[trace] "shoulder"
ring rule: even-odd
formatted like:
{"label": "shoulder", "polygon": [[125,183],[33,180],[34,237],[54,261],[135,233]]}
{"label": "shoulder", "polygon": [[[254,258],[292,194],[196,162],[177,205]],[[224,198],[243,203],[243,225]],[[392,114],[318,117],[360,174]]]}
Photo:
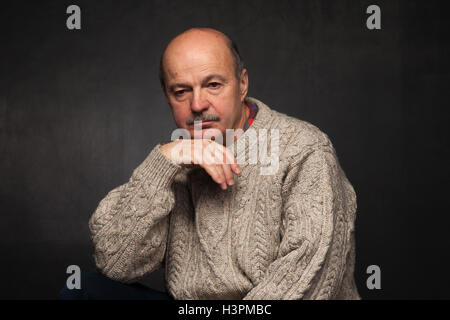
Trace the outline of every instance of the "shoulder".
{"label": "shoulder", "polygon": [[264,127],[270,130],[274,129],[278,130],[281,144],[288,145],[294,145],[299,147],[316,146],[318,147],[323,146],[330,146],[331,142],[327,134],[320,129],[315,125],[306,121],[287,114],[280,111],[275,107],[270,106],[270,107],[261,101],[254,98],[248,97],[250,101],[256,102],[262,114],[264,125]]}
{"label": "shoulder", "polygon": [[[288,170],[294,166],[305,160],[312,154],[320,155],[324,157],[330,157],[337,162],[337,157],[332,143],[328,135],[317,126],[307,121],[287,114],[281,111],[275,106],[269,106],[257,99],[248,97],[249,100],[257,104],[259,108],[259,114],[256,119],[260,118],[257,124],[258,129],[264,128],[268,131],[267,133],[270,143],[277,141],[280,166],[281,169]],[[273,137],[276,133],[276,138]]]}
{"label": "shoulder", "polygon": [[317,126],[305,120],[294,117],[272,108],[269,108],[272,120],[270,128],[278,130],[280,156],[288,157],[293,156],[298,156],[315,151],[327,151],[334,154],[335,152],[333,145],[328,135]]}
{"label": "shoulder", "polygon": [[294,146],[306,148],[311,147],[316,148],[332,146],[331,141],[327,134],[320,129],[316,126],[307,121],[296,118],[277,111],[273,111],[279,119],[279,125],[280,133],[285,136],[285,144],[288,146]]}

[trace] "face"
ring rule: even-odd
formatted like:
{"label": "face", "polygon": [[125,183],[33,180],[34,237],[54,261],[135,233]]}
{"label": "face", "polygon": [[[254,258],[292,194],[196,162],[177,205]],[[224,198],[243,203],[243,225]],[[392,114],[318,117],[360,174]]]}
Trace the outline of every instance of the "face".
{"label": "face", "polygon": [[198,34],[194,34],[182,39],[175,39],[168,47],[164,56],[165,83],[166,87],[165,93],[172,111],[177,127],[187,129],[194,140],[194,121],[202,120],[202,132],[211,128],[218,129],[222,134],[225,143],[225,129],[233,129],[242,128],[246,119],[246,109],[244,105],[244,99],[247,93],[248,79],[246,69],[242,74],[240,80],[236,79],[235,70],[231,53],[223,39],[218,36],[202,32]]}

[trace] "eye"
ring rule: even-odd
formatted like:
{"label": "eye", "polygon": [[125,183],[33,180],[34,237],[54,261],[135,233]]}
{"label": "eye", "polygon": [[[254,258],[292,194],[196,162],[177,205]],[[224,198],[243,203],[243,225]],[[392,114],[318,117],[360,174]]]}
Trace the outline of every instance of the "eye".
{"label": "eye", "polygon": [[210,84],[209,82],[209,87],[214,88],[218,88],[221,84],[217,82],[211,82]]}
{"label": "eye", "polygon": [[173,93],[177,96],[182,96],[180,95],[184,94],[185,90],[178,90]]}

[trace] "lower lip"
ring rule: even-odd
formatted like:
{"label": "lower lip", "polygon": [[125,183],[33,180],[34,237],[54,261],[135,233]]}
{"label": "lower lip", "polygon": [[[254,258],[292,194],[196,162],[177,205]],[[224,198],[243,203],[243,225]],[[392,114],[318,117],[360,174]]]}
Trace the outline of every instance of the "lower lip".
{"label": "lower lip", "polygon": [[212,125],[214,122],[215,121],[204,121],[206,122],[202,122],[201,125],[203,127]]}

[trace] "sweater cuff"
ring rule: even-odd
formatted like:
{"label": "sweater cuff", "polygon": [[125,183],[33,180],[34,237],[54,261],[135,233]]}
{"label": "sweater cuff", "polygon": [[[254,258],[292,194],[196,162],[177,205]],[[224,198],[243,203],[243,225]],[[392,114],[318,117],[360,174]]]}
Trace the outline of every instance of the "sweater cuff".
{"label": "sweater cuff", "polygon": [[159,142],[153,149],[147,157],[136,170],[138,171],[141,176],[145,179],[149,179],[151,184],[159,188],[168,187],[172,183],[174,178],[178,173],[184,169],[183,167],[171,161],[161,152],[160,148],[161,144]]}

